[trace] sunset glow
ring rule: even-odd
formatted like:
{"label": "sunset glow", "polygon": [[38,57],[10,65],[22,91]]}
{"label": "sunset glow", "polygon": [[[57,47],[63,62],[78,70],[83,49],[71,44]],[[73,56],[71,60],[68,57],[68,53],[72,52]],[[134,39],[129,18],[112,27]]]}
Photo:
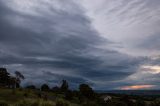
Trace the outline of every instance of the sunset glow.
{"label": "sunset glow", "polygon": [[121,87],[121,90],[134,90],[147,89],[153,88],[155,85],[134,85],[130,86],[127,86]]}

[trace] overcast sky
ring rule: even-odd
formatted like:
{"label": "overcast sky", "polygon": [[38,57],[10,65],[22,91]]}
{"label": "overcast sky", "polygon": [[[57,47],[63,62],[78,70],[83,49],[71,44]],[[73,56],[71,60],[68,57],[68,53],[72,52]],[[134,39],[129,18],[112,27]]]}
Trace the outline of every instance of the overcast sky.
{"label": "overcast sky", "polygon": [[12,73],[17,70],[23,73],[26,78],[23,82],[23,85],[30,84],[34,84],[39,85],[43,83],[46,83],[52,86],[59,84],[62,79],[66,79],[70,84],[71,88],[76,88],[81,83],[85,83],[90,84],[93,88],[98,90],[119,89],[160,89],[160,17],[160,0],[85,0],[0,0],[0,66],[5,67]]}

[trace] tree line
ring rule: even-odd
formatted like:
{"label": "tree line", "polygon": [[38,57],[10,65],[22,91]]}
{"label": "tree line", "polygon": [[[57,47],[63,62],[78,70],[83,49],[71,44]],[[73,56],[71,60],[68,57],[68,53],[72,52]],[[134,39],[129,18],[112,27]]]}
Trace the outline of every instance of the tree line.
{"label": "tree line", "polygon": [[21,80],[24,80],[25,78],[19,71],[15,71],[14,75],[12,75],[8,72],[6,68],[0,68],[0,86],[2,87],[15,88],[19,88],[20,86]]}
{"label": "tree line", "polygon": [[[64,100],[65,100],[79,104],[80,104],[83,106],[160,106],[160,101],[155,99],[154,100],[150,100],[149,105],[148,104],[146,97],[142,98],[143,97],[129,95],[111,94],[113,98],[107,101],[104,101],[103,94],[96,93],[88,84],[80,84],[78,90],[73,90],[69,89],[69,85],[67,81],[66,80],[62,80],[62,83],[58,86],[52,87],[52,88],[46,84],[42,84],[39,89],[34,85],[27,85],[27,86],[22,88],[22,90],[27,91],[27,94],[25,91],[24,96],[24,97],[29,98],[28,93],[30,91],[34,91],[34,92],[38,98],[45,100],[49,100],[49,96],[46,94],[53,92],[53,94],[59,95],[59,96],[61,95]],[[21,88],[20,83],[21,85],[22,80],[26,79],[25,78],[23,74],[18,71],[15,71],[15,73],[11,75],[7,70],[6,68],[0,68],[0,87],[9,88],[10,88],[14,90],[21,90],[19,89],[14,89],[15,88]],[[70,106],[68,105],[62,105],[63,102],[61,100],[60,105],[55,105],[58,106]],[[14,92],[12,93],[14,94]],[[58,97],[57,95],[56,97]]]}
{"label": "tree line", "polygon": [[[51,88],[46,84],[42,84],[40,88],[40,89],[38,88],[34,85],[29,85],[24,88],[29,89],[38,89],[41,91],[51,91],[57,93],[62,93],[64,94],[66,99],[72,99],[72,97],[77,96],[81,98],[81,99],[84,98],[93,99],[95,97],[95,93],[91,87],[87,84],[80,84],[79,87],[79,92],[77,91],[73,91],[69,89],[69,85],[67,81],[66,80],[62,80],[62,84],[58,87],[59,86],[56,86],[52,88]],[[0,68],[0,85],[1,87],[14,88],[20,88],[20,85],[21,81],[25,79],[24,75],[18,71],[15,71],[14,75],[12,75],[8,72],[6,68]]]}

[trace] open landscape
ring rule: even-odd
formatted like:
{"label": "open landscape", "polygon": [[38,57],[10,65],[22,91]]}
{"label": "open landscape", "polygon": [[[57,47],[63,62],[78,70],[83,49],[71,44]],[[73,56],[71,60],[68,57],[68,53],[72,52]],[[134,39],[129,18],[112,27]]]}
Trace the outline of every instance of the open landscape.
{"label": "open landscape", "polygon": [[0,0],[0,106],[160,106],[160,0]]}
{"label": "open landscape", "polygon": [[158,91],[153,90],[151,91],[147,90],[143,90],[139,91],[133,90],[106,91],[94,91],[89,85],[85,84],[80,84],[78,89],[73,90],[69,89],[69,85],[67,81],[63,79],[61,85],[57,86],[51,88],[46,84],[41,85],[39,88],[34,85],[28,85],[24,87],[20,86],[21,81],[25,79],[25,77],[21,73],[17,71],[15,72],[15,76],[11,76],[10,73],[8,73],[6,68],[0,68],[0,106],[159,106],[160,104],[160,91],[156,90]]}
{"label": "open landscape", "polygon": [[[84,96],[82,101],[80,98],[80,96],[78,96],[77,92],[73,91],[72,93],[72,97],[70,97],[66,98],[66,94],[62,93],[53,92],[52,90],[48,91],[43,91],[32,89],[28,89],[24,88],[14,89],[0,88],[0,106],[160,106],[160,97],[159,95],[155,96],[144,96],[146,95],[140,96],[133,95],[117,94],[97,94],[97,95],[96,99],[88,99],[85,97]],[[110,100],[104,101],[103,97],[107,97],[110,96],[111,98]],[[69,96],[71,96],[70,94]]]}

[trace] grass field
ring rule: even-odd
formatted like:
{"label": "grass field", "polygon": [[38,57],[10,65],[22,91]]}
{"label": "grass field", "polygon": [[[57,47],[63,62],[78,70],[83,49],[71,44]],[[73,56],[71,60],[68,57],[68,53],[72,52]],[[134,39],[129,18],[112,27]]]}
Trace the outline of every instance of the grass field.
{"label": "grass field", "polygon": [[[54,93],[50,92],[42,92],[42,97],[41,98],[39,97],[38,96],[39,91],[35,90],[21,89],[12,89],[0,88],[0,106],[78,106],[80,105],[76,104],[70,102],[63,99],[63,95],[58,95]],[[47,97],[44,97],[46,96],[47,94]],[[44,94],[45,96],[43,97]]]}
{"label": "grass field", "polygon": [[[100,101],[84,99],[82,103],[79,98],[76,96],[75,96],[70,100],[66,99],[63,93],[57,93],[50,91],[46,91],[48,92],[38,90],[24,89],[16,89],[0,88],[0,106],[131,106],[160,106],[160,97],[144,96],[125,95],[119,94],[111,94],[109,95],[113,98],[111,100],[104,104],[103,102],[102,105]],[[108,95],[107,93],[106,95]]]}

